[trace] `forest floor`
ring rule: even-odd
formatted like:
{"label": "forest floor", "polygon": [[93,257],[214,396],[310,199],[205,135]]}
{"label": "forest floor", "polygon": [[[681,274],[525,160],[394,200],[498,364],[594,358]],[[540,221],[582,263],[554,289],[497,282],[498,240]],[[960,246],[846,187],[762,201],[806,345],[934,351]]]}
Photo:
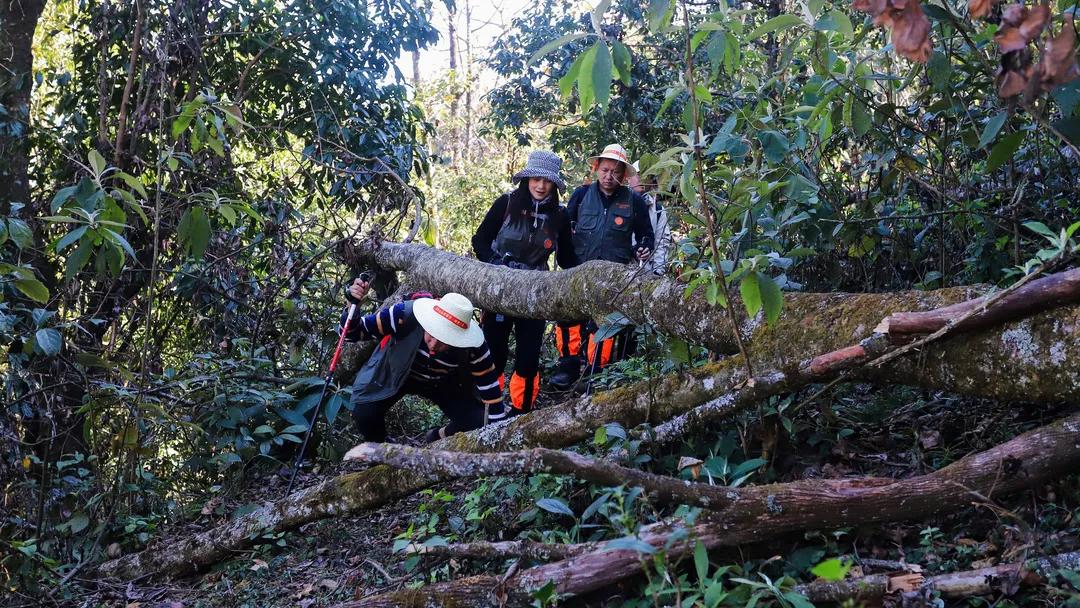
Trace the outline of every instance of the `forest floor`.
{"label": "forest floor", "polygon": [[[309,524],[294,532],[263,537],[255,546],[199,576],[165,583],[149,581],[126,583],[86,580],[86,594],[71,605],[141,607],[294,607],[325,606],[389,590],[473,574],[506,572],[509,560],[473,560],[444,557],[409,558],[394,549],[395,539],[408,537],[417,543],[440,535],[452,542],[525,538],[555,543],[583,533],[574,520],[546,517],[544,526],[537,526],[535,500],[551,490],[551,482],[522,476],[499,480],[468,480],[442,484],[356,517],[335,518]],[[839,389],[817,407],[772,415],[783,437],[770,464],[750,481],[759,483],[815,477],[836,478],[857,475],[905,477],[935,470],[972,452],[984,450],[1060,415],[1055,409],[932,395],[909,389],[880,390],[857,385]],[[949,516],[926,521],[847,528],[830,532],[800,534],[714,556],[712,562],[738,564],[742,571],[812,580],[808,569],[825,558],[842,555],[904,561],[922,566],[928,573],[950,572],[1080,549],[1080,479],[1073,476],[1006,500],[972,498],[972,504]],[[200,532],[259,503],[281,497],[288,481],[281,471],[252,471],[246,487],[206,502],[198,518],[162,533],[167,538]],[[705,458],[726,452],[736,458],[744,452],[731,446],[748,441],[746,453],[754,454],[757,429],[751,417],[728,428],[704,433],[681,452]],[[439,418],[437,410],[415,401],[397,407],[389,422],[391,434],[414,436]],[[557,486],[575,513],[581,513],[594,498],[586,484],[563,480]],[[575,605],[620,605],[623,598],[640,598],[640,587],[631,585],[577,601]],[[1063,594],[1051,586],[1009,598],[1015,605],[1056,604]],[[305,471],[298,485],[347,471],[353,465],[336,463]],[[678,454],[665,454],[646,465],[653,470],[670,473]],[[542,405],[556,397],[544,390]],[[349,443],[349,435],[335,438],[335,443]]]}

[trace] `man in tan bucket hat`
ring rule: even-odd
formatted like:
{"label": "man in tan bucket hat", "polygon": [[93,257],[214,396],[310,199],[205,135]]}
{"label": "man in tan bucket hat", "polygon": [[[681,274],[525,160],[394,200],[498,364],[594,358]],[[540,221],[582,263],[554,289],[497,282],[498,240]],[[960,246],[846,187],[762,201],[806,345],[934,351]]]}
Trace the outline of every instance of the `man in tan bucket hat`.
{"label": "man in tan bucket hat", "polygon": [[[647,203],[643,197],[626,186],[626,180],[637,172],[625,150],[620,144],[610,144],[600,154],[589,158],[595,179],[591,184],[580,186],[571,195],[566,209],[573,231],[572,240],[576,256],[581,263],[592,260],[603,260],[625,264],[635,261],[645,261],[650,257],[654,243],[654,234]],[[557,388],[568,388],[579,378],[582,356],[584,352],[590,373],[598,372],[602,367],[619,358],[616,342],[624,343],[632,337],[632,332],[622,332],[617,336],[595,343],[590,337],[596,330],[595,324],[584,322],[560,323],[556,325],[556,344],[560,357],[558,371],[550,381]]]}
{"label": "man in tan bucket hat", "polygon": [[[464,295],[449,293],[439,299],[423,298],[402,302],[379,310],[352,323],[345,339],[354,341],[364,338],[381,340],[376,350],[357,374],[352,391],[351,406],[355,424],[367,441],[382,442],[386,440],[385,416],[391,407],[406,394],[421,396],[435,403],[452,421],[446,426],[429,430],[424,437],[426,443],[459,432],[479,428],[484,422],[484,415],[488,406],[502,403],[502,392],[493,360],[482,330],[473,318],[474,306]],[[349,294],[359,302],[366,296],[370,285],[358,278],[349,289]]]}

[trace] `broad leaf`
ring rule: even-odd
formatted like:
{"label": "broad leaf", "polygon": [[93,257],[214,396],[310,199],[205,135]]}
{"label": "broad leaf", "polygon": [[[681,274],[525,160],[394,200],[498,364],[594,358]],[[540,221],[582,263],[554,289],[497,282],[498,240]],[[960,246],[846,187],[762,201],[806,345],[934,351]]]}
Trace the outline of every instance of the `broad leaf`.
{"label": "broad leaf", "polygon": [[1024,131],[1018,131],[1002,138],[993,148],[990,153],[986,167],[986,172],[990,174],[1007,161],[1011,160],[1021,144],[1026,134]]}
{"label": "broad leaf", "polygon": [[612,80],[612,73],[613,67],[611,55],[607,44],[603,42],[598,42],[596,56],[593,67],[593,80],[595,97],[601,108],[605,113],[607,110]]}
{"label": "broad leaf", "polygon": [[42,304],[47,303],[49,299],[49,292],[45,285],[36,279],[32,278],[20,278],[15,281],[15,285],[18,290],[31,299]]}
{"label": "broad leaf", "polygon": [[747,40],[751,41],[770,33],[788,29],[800,25],[806,25],[801,17],[793,14],[783,14],[769,20],[760,26],[756,28],[748,35]]}
{"label": "broad leaf", "polygon": [[987,122],[982,133],[978,144],[978,148],[983,148],[993,141],[1004,124],[1008,116],[1008,112],[1002,111],[997,114]]}
{"label": "broad leaf", "polygon": [[552,513],[574,517],[574,513],[565,502],[560,499],[554,498],[544,498],[536,501],[536,505],[540,508],[544,510]]}
{"label": "broad leaf", "polygon": [[54,356],[59,354],[62,344],[62,336],[58,330],[51,328],[46,328],[35,331],[35,344],[40,351],[47,356]]}

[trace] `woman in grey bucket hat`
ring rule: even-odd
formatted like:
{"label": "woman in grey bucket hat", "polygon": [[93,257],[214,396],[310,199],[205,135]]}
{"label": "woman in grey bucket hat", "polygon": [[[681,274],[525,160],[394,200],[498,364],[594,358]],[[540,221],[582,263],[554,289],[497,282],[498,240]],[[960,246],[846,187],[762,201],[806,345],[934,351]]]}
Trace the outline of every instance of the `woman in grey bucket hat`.
{"label": "woman in grey bucket hat", "polygon": [[529,154],[526,166],[512,177],[512,182],[517,185],[522,179],[537,177],[544,178],[555,184],[561,193],[566,190],[566,185],[561,176],[561,169],[562,161],[560,157],[550,151],[536,150]]}
{"label": "woman in grey bucket hat", "polygon": [[[529,154],[527,165],[511,178],[518,187],[496,199],[473,237],[472,244],[478,259],[523,270],[547,270],[553,253],[559,266],[567,268],[578,264],[572,244],[571,232],[565,209],[559,203],[559,191],[566,188],[560,172],[562,160],[550,151],[534,151]],[[534,404],[540,385],[539,366],[542,343],[546,322],[542,320],[518,318],[487,311],[482,315],[481,324],[497,370],[502,374],[508,358],[510,333],[515,334],[516,350],[514,370],[508,382],[500,375],[503,386],[509,385],[510,407],[489,407],[489,421],[529,411]]]}

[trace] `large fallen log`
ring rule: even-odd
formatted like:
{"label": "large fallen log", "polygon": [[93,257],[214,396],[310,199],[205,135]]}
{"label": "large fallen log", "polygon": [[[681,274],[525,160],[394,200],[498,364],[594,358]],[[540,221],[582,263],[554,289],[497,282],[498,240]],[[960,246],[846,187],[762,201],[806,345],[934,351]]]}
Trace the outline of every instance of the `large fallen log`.
{"label": "large fallen log", "polygon": [[[656,331],[727,355],[739,351],[727,312],[708,303],[702,289],[684,297],[685,285],[673,279],[640,272],[638,268],[595,260],[564,272],[512,270],[416,244],[406,245],[383,241],[358,248],[367,263],[407,273],[410,284],[438,293],[454,291],[467,295],[478,307],[520,316],[553,320],[599,319],[618,311],[637,324],[650,323]],[[1033,282],[996,305],[997,322],[1026,315],[1028,320],[1000,326],[1000,330],[968,333],[965,338],[945,340],[919,357],[896,361],[885,367],[865,370],[858,376],[862,380],[905,384],[1006,400],[1055,401],[1075,400],[1080,381],[1080,305],[1080,269],[1071,269]],[[889,322],[891,335],[934,331],[945,320],[980,305],[989,289],[985,287],[963,287],[934,290],[868,294],[784,292],[784,309],[777,323],[767,328],[762,314],[748,319],[740,301],[731,301],[756,370],[784,369],[822,353],[834,351],[865,339],[889,314],[936,311],[932,316],[897,316]],[[1028,316],[1050,308],[1048,313]]]}
{"label": "large fallen log", "polygon": [[[945,338],[915,359],[903,359],[858,375],[863,380],[917,385],[959,393],[1038,402],[1080,403],[1080,306],[1049,310],[1020,321]],[[590,437],[597,427],[613,421],[631,427],[644,423],[659,425],[706,402],[725,408],[724,400],[745,377],[738,356],[723,361],[591,396],[585,396],[470,433],[456,435],[439,443],[444,449],[468,452],[487,452],[536,446],[565,447]],[[182,575],[210,565],[249,545],[262,531],[283,531],[323,518],[368,510],[419,490],[437,481],[430,476],[378,467],[321,482],[221,526],[192,537],[152,544],[141,552],[116,559],[101,565],[102,575],[128,578],[154,573]],[[771,331],[754,324],[752,350],[761,359],[768,353],[779,369],[789,369],[816,354],[839,350],[865,337],[887,314],[950,304],[969,291],[956,289],[902,294],[787,294],[784,315]],[[562,273],[538,273],[491,266],[415,245],[383,245],[379,251],[430,252],[436,261],[475,267],[495,278],[529,285],[556,280],[557,276],[624,268],[600,262]],[[460,277],[460,288],[473,286],[470,277]],[[557,289],[545,300],[559,300]],[[681,294],[674,284],[663,288]],[[410,283],[420,285],[425,283],[410,276]],[[567,288],[561,284],[550,284],[550,289]],[[719,324],[725,324],[723,315],[716,317]]]}
{"label": "large fallen log", "polygon": [[[878,522],[919,519],[955,510],[976,502],[1032,487],[1074,471],[1080,455],[1080,413],[1058,421],[1030,431],[986,451],[968,456],[933,473],[905,479],[873,478],[810,480],[731,489],[731,501],[720,510],[703,512],[683,537],[676,522],[664,522],[643,528],[638,538],[675,559],[690,552],[699,541],[708,549],[758,542],[797,530],[816,530]],[[637,550],[604,547],[557,562],[523,570],[503,580],[493,577],[477,577],[433,585],[399,594],[390,593],[338,605],[338,608],[353,608],[400,605],[407,599],[410,605],[451,606],[459,598],[467,597],[473,606],[527,605],[503,600],[525,598],[551,581],[560,597],[575,596],[603,589],[639,572],[648,563]]]}

